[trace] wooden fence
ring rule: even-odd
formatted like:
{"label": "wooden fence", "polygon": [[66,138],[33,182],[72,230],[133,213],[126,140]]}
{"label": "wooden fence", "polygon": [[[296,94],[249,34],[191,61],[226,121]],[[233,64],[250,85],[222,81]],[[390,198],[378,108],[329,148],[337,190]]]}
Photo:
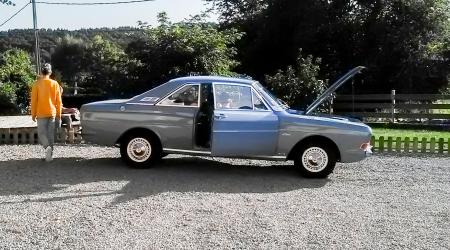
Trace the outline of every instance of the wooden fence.
{"label": "wooden fence", "polygon": [[[342,115],[362,118],[366,121],[372,121],[377,120],[395,122],[399,120],[420,120],[424,119],[428,121],[437,119],[450,121],[450,95],[424,94],[397,94],[394,89],[391,94],[378,94],[356,95],[338,95],[332,102],[330,109],[331,113]],[[436,113],[435,110],[447,110],[447,113]],[[436,101],[448,102],[440,104]]]}
{"label": "wooden fence", "polygon": [[437,138],[439,139],[433,138],[404,137],[406,138],[398,137],[386,137],[382,136],[377,138],[373,137],[371,143],[374,146],[373,151],[376,153],[427,153],[445,155],[450,155],[450,138]]}

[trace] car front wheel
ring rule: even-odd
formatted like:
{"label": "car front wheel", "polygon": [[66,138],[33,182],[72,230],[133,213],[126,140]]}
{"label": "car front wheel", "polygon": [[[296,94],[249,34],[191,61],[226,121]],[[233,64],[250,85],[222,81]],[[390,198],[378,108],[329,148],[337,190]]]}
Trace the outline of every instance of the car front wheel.
{"label": "car front wheel", "polygon": [[333,172],[336,162],[336,156],[334,151],[330,149],[327,145],[323,144],[309,144],[301,148],[294,162],[297,167],[299,168],[301,175],[307,178],[325,178]]}
{"label": "car front wheel", "polygon": [[155,162],[161,158],[161,149],[154,139],[148,136],[129,135],[120,146],[120,151],[122,159],[130,166],[136,168],[148,168],[152,166]]}

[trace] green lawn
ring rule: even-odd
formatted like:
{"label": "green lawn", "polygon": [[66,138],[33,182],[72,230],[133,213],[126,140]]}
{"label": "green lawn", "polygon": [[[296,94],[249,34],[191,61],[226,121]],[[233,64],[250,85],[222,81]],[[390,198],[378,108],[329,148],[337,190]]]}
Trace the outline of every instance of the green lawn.
{"label": "green lawn", "polygon": [[441,131],[419,130],[407,130],[395,129],[377,128],[373,128],[373,135],[376,137],[383,136],[386,138],[390,136],[395,138],[398,137],[403,137],[401,138],[408,137],[412,138],[414,137],[418,137],[419,139],[424,137],[427,138],[443,138],[445,139],[450,138],[450,131]]}

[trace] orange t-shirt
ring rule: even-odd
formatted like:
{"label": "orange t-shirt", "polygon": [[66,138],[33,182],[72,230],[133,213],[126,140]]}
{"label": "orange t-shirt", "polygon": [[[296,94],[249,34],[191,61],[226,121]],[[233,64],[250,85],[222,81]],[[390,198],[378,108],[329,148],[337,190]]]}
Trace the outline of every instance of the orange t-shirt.
{"label": "orange t-shirt", "polygon": [[61,94],[60,88],[58,82],[48,78],[43,78],[38,80],[34,83],[32,87],[31,102],[31,114],[33,118],[61,117],[61,111],[62,107]]}

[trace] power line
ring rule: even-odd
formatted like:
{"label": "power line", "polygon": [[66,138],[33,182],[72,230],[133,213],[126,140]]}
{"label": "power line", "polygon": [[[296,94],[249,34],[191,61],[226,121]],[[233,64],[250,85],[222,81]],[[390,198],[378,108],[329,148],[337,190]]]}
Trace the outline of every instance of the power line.
{"label": "power line", "polygon": [[125,1],[107,2],[64,2],[52,2],[40,1],[36,1],[37,4],[57,5],[107,5],[126,4],[135,3],[146,2],[155,1],[153,0],[132,0],[130,1]]}
{"label": "power line", "polygon": [[[109,5],[126,4],[155,1],[153,0],[132,0],[130,1],[126,1],[106,2],[93,2],[89,3],[87,2],[78,2],[80,3],[72,2],[54,2],[38,1],[34,2],[38,4],[57,5],[85,5],[83,6],[90,5]],[[18,11],[9,18],[3,22],[0,26],[1,27],[4,25],[12,19],[17,15],[24,9],[29,5],[31,4],[31,1],[25,5]]]}
{"label": "power line", "polygon": [[0,23],[0,27],[1,27],[6,24],[6,23],[12,19],[17,15],[31,3],[29,2],[18,11],[5,21],[1,24]]}

